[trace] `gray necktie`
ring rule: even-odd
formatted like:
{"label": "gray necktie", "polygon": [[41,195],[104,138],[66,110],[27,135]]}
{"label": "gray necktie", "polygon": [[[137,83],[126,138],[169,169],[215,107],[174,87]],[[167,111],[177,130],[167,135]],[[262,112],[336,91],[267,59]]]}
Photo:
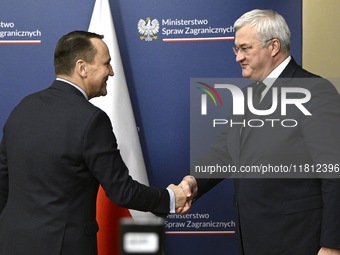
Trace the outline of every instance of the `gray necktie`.
{"label": "gray necktie", "polygon": [[262,93],[266,87],[266,86],[263,82],[259,82],[256,86],[255,91],[253,97],[253,102],[254,108],[258,109],[259,103],[260,105],[261,97]]}
{"label": "gray necktie", "polygon": [[[260,104],[262,93],[265,90],[266,86],[263,82],[259,82],[256,86],[254,90],[253,97],[253,105],[255,109],[258,109],[258,107]],[[241,136],[240,138],[241,144],[243,143],[244,135],[246,132],[247,128],[251,128],[247,125],[246,123],[245,128],[244,126],[241,131]],[[245,121],[247,123],[250,118],[251,118],[252,114],[249,110],[250,109],[246,108],[245,117],[244,115]]]}

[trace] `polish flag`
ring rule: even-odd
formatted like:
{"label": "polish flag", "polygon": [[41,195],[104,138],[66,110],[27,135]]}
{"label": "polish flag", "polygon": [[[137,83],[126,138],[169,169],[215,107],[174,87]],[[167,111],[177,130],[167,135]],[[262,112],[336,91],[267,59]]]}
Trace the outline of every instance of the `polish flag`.
{"label": "polish flag", "polygon": [[[104,97],[94,98],[90,101],[98,107],[105,111],[110,118],[120,151],[123,159],[128,168],[132,178],[139,182],[149,186],[145,165],[142,153],[136,124],[132,108],[125,76],[112,17],[109,0],[96,0],[93,11],[88,31],[104,35],[104,41],[107,45],[109,49],[111,57],[111,64],[114,72],[114,76],[109,78],[107,85],[108,94]],[[100,188],[97,200],[97,219],[100,229],[98,233],[98,255],[111,255],[118,254],[119,250],[119,230],[118,232],[119,220],[123,217],[131,217],[135,218],[144,217],[154,217],[153,214],[122,208],[117,206],[107,198],[102,188]]]}

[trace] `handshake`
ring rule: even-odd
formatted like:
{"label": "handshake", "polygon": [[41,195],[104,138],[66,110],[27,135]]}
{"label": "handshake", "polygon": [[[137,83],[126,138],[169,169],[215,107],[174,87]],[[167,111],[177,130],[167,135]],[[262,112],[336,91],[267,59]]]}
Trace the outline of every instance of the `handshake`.
{"label": "handshake", "polygon": [[176,213],[180,214],[184,214],[188,212],[191,207],[192,202],[197,195],[198,189],[196,180],[193,176],[187,175],[182,180],[177,186],[173,184],[168,185],[168,189],[170,189],[174,192],[175,198],[175,209]]}

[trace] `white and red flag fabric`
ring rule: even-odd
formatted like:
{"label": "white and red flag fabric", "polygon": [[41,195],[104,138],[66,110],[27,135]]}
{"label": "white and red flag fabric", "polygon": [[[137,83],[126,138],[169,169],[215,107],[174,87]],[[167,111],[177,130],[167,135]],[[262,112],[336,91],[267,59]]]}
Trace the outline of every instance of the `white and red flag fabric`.
{"label": "white and red flag fabric", "polygon": [[[106,112],[110,119],[113,127],[113,131],[117,139],[118,145],[123,159],[129,170],[132,177],[139,182],[149,186],[149,184],[135,120],[123,67],[114,25],[110,7],[109,0],[96,0],[93,11],[88,31],[104,35],[104,41],[107,45],[109,49],[111,57],[111,64],[114,72],[114,76],[109,78],[107,85],[107,96],[91,99],[92,103]],[[127,209],[119,207],[110,201],[106,196],[101,187],[97,199],[97,220],[99,224],[98,241],[98,255],[111,255],[118,254],[118,247],[119,243],[118,228],[119,220],[123,217],[131,217],[135,218],[142,217],[153,217],[152,214]]]}

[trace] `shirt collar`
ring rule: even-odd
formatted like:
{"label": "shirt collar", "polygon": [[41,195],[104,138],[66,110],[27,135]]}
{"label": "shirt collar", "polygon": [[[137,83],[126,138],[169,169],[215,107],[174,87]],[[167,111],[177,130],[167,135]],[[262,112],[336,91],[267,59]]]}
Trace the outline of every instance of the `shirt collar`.
{"label": "shirt collar", "polygon": [[84,96],[86,99],[87,101],[88,99],[88,97],[84,90],[75,84],[67,80],[60,78],[56,78],[56,80],[62,81],[74,87],[80,91]]}
{"label": "shirt collar", "polygon": [[291,60],[291,56],[289,56],[281,63],[262,81],[263,83],[266,87],[263,91],[261,95],[261,101],[265,95],[269,90],[275,81],[280,75],[286,67],[290,61]]}
{"label": "shirt collar", "polygon": [[288,56],[285,60],[276,67],[263,81],[263,82],[269,89],[272,86],[275,81],[280,75],[286,67],[290,61],[291,60],[291,56]]}

